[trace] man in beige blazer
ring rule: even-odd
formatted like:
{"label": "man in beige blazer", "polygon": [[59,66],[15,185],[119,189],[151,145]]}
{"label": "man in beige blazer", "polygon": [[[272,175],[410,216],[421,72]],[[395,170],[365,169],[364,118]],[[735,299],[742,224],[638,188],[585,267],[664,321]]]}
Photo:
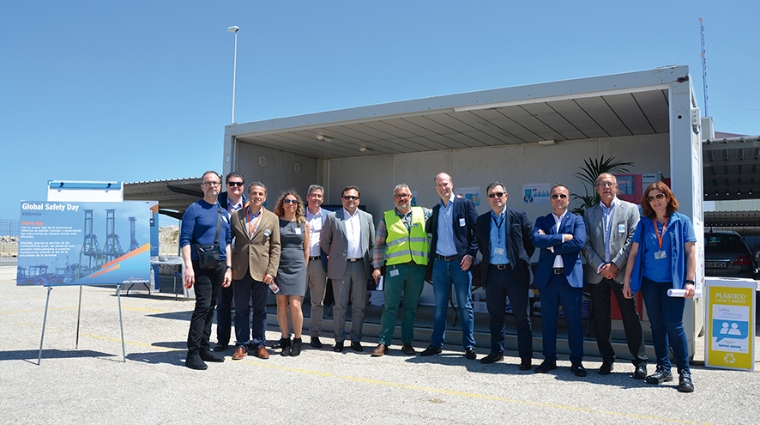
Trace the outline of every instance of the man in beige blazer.
{"label": "man in beige blazer", "polygon": [[631,241],[639,220],[640,215],[637,205],[616,198],[617,184],[614,174],[604,173],[597,178],[596,191],[600,197],[600,203],[584,212],[584,220],[588,235],[582,253],[586,261],[584,273],[591,295],[591,306],[598,348],[603,361],[598,373],[606,375],[611,373],[615,359],[615,353],[610,341],[611,331],[611,320],[610,316],[611,300],[610,292],[614,294],[620,309],[629,350],[635,367],[634,378],[643,379],[647,376],[646,367],[647,359],[640,320],[635,307],[634,299],[626,299],[622,293],[622,280],[631,247]]}
{"label": "man in beige blazer", "polygon": [[[262,207],[266,199],[266,188],[263,183],[255,182],[248,187],[248,205],[232,214],[231,221],[231,229],[234,240],[232,255],[232,283],[234,292],[236,349],[232,359],[239,360],[247,356],[249,347],[259,359],[268,359],[269,355],[265,347],[266,337],[266,307],[269,290],[269,285],[273,283],[279,266],[281,247],[278,216]],[[249,324],[249,300],[253,308],[253,321],[252,330]]]}

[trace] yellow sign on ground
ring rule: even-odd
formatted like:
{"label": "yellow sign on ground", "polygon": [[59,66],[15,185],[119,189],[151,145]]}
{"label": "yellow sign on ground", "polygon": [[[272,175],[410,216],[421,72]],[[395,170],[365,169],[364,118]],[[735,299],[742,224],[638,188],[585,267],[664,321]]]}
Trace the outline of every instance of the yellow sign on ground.
{"label": "yellow sign on ground", "polygon": [[706,283],[707,294],[706,313],[705,365],[709,367],[754,371],[755,311],[755,299],[756,283],[750,279],[707,278]]}

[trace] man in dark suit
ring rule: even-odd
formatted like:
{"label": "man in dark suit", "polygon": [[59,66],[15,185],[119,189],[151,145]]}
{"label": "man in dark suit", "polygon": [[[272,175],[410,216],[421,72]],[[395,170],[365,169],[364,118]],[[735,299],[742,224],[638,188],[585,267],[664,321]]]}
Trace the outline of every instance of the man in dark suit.
{"label": "man in dark suit", "polygon": [[542,364],[536,368],[535,372],[544,373],[556,368],[556,345],[558,310],[558,302],[562,304],[566,323],[568,328],[568,340],[570,351],[571,370],[576,376],[583,377],[587,374],[582,364],[583,350],[583,336],[581,314],[583,279],[583,272],[580,254],[586,239],[586,230],[582,218],[568,211],[570,191],[563,185],[554,185],[550,191],[551,199],[552,213],[536,219],[533,240],[535,247],[541,249],[535,275],[534,284],[540,291],[542,311],[543,353],[545,358]]}
{"label": "man in dark suit", "polygon": [[610,341],[611,331],[611,292],[615,295],[623,323],[629,350],[632,356],[635,369],[633,377],[637,379],[643,379],[647,376],[646,364],[648,359],[646,355],[641,323],[636,308],[634,298],[627,299],[623,295],[623,274],[631,247],[631,241],[640,217],[638,206],[616,198],[617,184],[614,174],[604,173],[597,178],[596,191],[600,197],[600,203],[586,210],[584,216],[584,223],[588,232],[588,237],[582,253],[586,260],[585,275],[586,280],[590,285],[592,313],[595,327],[597,344],[603,361],[598,373],[606,375],[611,373],[615,359],[615,352]]}
{"label": "man in dark suit", "polygon": [[375,241],[375,228],[372,215],[358,209],[360,202],[360,195],[357,186],[348,186],[343,191],[341,197],[343,208],[328,216],[321,231],[320,240],[321,249],[328,255],[327,276],[332,280],[335,303],[333,307],[335,342],[334,352],[342,352],[344,348],[346,312],[350,296],[352,308],[351,348],[356,351],[363,351],[361,343],[365,308],[367,301],[367,285],[371,277],[370,257]]}
{"label": "man in dark suit", "polygon": [[470,269],[478,249],[475,233],[477,212],[471,200],[455,196],[453,189],[453,181],[447,173],[440,173],[435,178],[436,189],[442,200],[434,207],[431,216],[427,223],[427,233],[432,235],[430,249],[430,258],[427,269],[432,270],[432,280],[434,289],[435,305],[433,334],[430,346],[422,352],[420,356],[428,356],[441,353],[445,337],[448,304],[453,283],[461,316],[462,340],[466,358],[473,360],[477,358],[474,348],[473,324],[474,320],[471,298],[471,274]]}
{"label": "man in dark suit", "polygon": [[529,297],[529,288],[532,278],[530,259],[535,249],[531,238],[532,224],[524,212],[506,207],[508,195],[502,183],[494,182],[487,187],[486,192],[492,210],[478,217],[477,222],[477,239],[479,248],[482,254],[481,271],[482,284],[486,289],[486,301],[490,317],[491,347],[490,353],[480,361],[484,364],[490,364],[503,359],[505,335],[505,320],[506,300],[508,296],[515,317],[518,342],[518,350],[521,360],[519,370],[530,370],[532,355],[532,330],[528,311]]}

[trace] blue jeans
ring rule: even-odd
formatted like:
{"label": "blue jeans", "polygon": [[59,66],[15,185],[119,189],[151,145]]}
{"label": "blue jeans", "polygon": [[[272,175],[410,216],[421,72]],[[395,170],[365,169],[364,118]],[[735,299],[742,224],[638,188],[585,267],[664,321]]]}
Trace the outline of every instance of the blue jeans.
{"label": "blue jeans", "polygon": [[431,345],[442,348],[445,338],[448,304],[451,292],[451,284],[453,284],[461,319],[462,343],[465,349],[474,347],[475,343],[473,332],[474,317],[471,298],[471,271],[462,271],[460,264],[461,258],[459,258],[450,261],[434,258],[432,277],[435,300],[434,324]]}
{"label": "blue jeans", "polygon": [[690,372],[688,352],[688,344],[683,325],[683,313],[685,305],[685,298],[679,297],[669,297],[666,292],[672,288],[672,282],[661,283],[652,281],[642,276],[641,290],[650,323],[657,365],[662,367],[669,373],[672,367],[669,358],[669,343],[673,348],[674,354],[679,373],[683,371]]}

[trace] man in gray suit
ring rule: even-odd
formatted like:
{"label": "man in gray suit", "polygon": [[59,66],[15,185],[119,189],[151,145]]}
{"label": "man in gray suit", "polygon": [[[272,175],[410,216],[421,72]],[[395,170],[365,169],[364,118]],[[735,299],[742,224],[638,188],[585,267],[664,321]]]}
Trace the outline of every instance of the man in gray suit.
{"label": "man in gray suit", "polygon": [[335,303],[333,309],[335,341],[334,352],[342,352],[344,347],[346,312],[350,296],[352,311],[351,348],[357,351],[362,351],[361,341],[365,307],[367,302],[367,285],[371,277],[370,257],[375,238],[375,227],[371,215],[358,209],[361,198],[357,186],[348,186],[343,190],[341,198],[343,208],[326,218],[320,237],[320,248],[328,255],[327,276],[332,280]]}
{"label": "man in gray suit", "polygon": [[588,236],[582,252],[586,261],[585,272],[586,280],[590,285],[592,314],[595,326],[597,343],[603,362],[599,370],[599,374],[606,375],[611,373],[615,359],[615,353],[610,341],[611,331],[611,320],[610,315],[611,301],[610,290],[615,295],[621,314],[628,346],[635,367],[634,378],[643,379],[647,376],[646,367],[647,359],[640,320],[635,305],[634,298],[626,299],[622,293],[623,273],[631,247],[631,241],[639,220],[640,215],[637,205],[616,198],[617,184],[614,174],[604,173],[597,178],[596,191],[600,197],[601,203],[585,211],[584,220]]}

